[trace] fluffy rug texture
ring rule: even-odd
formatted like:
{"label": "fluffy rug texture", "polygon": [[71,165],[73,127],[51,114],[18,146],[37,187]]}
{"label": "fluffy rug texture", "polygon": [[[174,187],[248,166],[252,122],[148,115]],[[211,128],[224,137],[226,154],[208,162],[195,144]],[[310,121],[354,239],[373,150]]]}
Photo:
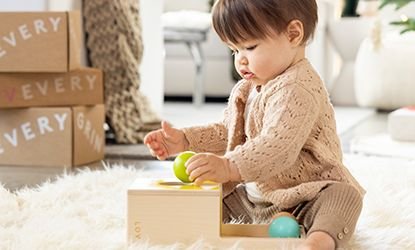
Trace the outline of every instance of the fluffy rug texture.
{"label": "fluffy rug texture", "polygon": [[[57,181],[45,183],[36,188],[30,189],[25,189],[12,193],[0,186],[0,249],[135,249],[211,249],[209,243],[202,240],[197,241],[191,246],[179,244],[167,246],[157,246],[151,245],[147,242],[137,242],[133,245],[128,245],[126,241],[126,191],[131,182],[138,177],[153,175],[161,176],[156,172],[141,172],[131,168],[120,166],[112,166],[102,171],[93,171],[85,170],[74,175],[63,175]],[[415,161],[355,155],[345,155],[345,162],[351,171],[367,190],[363,211],[354,237],[351,241],[350,249],[414,249],[415,243],[415,212],[413,208],[415,201]]]}

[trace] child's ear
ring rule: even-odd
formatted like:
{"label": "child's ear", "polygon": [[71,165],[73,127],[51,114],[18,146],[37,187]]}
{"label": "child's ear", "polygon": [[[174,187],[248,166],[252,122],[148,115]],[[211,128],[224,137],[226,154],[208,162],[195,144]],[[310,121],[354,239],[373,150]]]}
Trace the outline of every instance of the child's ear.
{"label": "child's ear", "polygon": [[302,41],[304,36],[304,30],[303,23],[300,21],[296,19],[290,22],[287,27],[287,35],[290,42],[293,46],[298,46],[302,45]]}

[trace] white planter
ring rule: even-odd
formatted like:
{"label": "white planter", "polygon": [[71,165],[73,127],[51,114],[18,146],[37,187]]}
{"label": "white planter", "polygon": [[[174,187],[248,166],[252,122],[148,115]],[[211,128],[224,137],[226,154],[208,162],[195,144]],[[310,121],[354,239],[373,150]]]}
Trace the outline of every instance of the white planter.
{"label": "white planter", "polygon": [[354,86],[353,82],[354,80],[354,65],[357,52],[363,39],[368,36],[371,27],[374,19],[372,18],[344,17],[338,20],[335,20],[329,23],[328,28],[328,34],[335,50],[337,51],[342,61],[340,71],[334,78],[330,84],[330,94],[333,102],[337,105],[356,105]]}
{"label": "white planter", "polygon": [[415,32],[401,35],[397,33],[389,33],[384,35],[382,39],[382,45],[379,49],[375,49],[371,40],[367,38],[362,42],[357,55],[355,63],[355,87],[357,103],[361,106],[366,107],[372,107],[391,110],[404,106],[415,104]]}

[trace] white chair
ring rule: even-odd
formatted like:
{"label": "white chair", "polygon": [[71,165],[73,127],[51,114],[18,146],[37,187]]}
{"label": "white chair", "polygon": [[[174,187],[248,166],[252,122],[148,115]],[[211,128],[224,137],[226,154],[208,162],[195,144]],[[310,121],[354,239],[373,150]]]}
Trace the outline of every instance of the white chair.
{"label": "white chair", "polygon": [[167,12],[162,15],[163,33],[165,43],[183,43],[187,45],[194,61],[196,70],[195,81],[193,89],[193,101],[194,105],[199,106],[203,104],[205,96],[204,93],[204,57],[201,44],[207,40],[207,34],[211,26],[211,20],[210,13],[195,11],[174,11],[172,12]]}

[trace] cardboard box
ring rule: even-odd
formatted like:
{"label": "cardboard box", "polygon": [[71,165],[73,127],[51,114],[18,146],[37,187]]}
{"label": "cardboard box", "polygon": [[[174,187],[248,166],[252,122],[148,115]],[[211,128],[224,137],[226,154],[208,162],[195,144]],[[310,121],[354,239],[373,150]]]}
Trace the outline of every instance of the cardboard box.
{"label": "cardboard box", "polygon": [[80,67],[81,63],[81,54],[80,50],[82,41],[81,34],[81,17],[79,11],[72,11],[68,12],[0,12],[0,72],[66,72]]}
{"label": "cardboard box", "polygon": [[104,102],[103,80],[102,70],[91,68],[83,68],[83,69],[71,71],[66,73],[6,73],[0,74],[0,108],[25,107],[52,106],[90,105],[101,104]]}
{"label": "cardboard box", "polygon": [[12,109],[0,110],[0,153],[0,164],[5,165],[46,166],[66,166],[81,165],[103,159],[104,155],[104,105],[100,104],[95,106],[86,106],[46,108],[34,108]]}

